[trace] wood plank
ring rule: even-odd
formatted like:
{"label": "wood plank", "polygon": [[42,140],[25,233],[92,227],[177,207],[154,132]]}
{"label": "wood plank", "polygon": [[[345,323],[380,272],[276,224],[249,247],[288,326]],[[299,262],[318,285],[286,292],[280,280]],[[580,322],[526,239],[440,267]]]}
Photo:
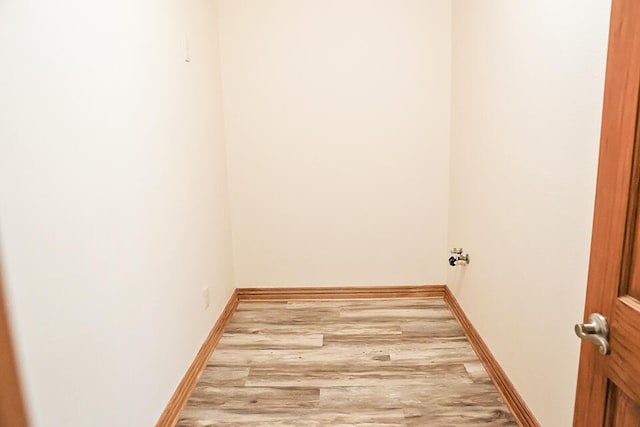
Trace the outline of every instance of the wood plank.
{"label": "wood plank", "polygon": [[246,310],[236,312],[231,323],[256,322],[267,324],[288,324],[292,326],[299,325],[320,324],[324,321],[338,322],[340,317],[340,313],[339,309],[335,309],[322,307],[317,310],[300,309],[276,310]]}
{"label": "wood plank", "polygon": [[400,327],[404,336],[431,337],[457,337],[464,336],[464,333],[456,319],[449,312],[449,316],[434,320],[430,318],[418,320],[411,320],[403,323]]}
{"label": "wood plank", "polygon": [[341,334],[331,335],[324,335],[323,342],[325,347],[331,347],[337,345],[345,345],[358,346],[375,345],[377,346],[384,345],[388,346],[393,344],[406,343],[417,343],[430,345],[433,348],[443,347],[457,343],[467,343],[466,337],[457,335],[455,336],[445,336],[441,337],[436,335],[430,336],[423,332],[421,335],[404,334],[400,332],[396,334],[379,334],[381,333],[350,335]]}
{"label": "wood plank", "polygon": [[477,356],[467,342],[466,345],[447,348],[433,348],[426,346],[413,348],[409,347],[400,347],[392,348],[389,352],[390,360],[397,363],[401,363],[405,365],[419,364],[424,364],[461,363],[461,364],[477,360]]}
{"label": "wood plank", "polygon": [[[389,335],[394,334],[398,335],[402,334],[401,328],[400,324],[378,323],[365,323],[357,321],[336,321],[332,322],[328,321],[324,322],[301,324],[296,324],[296,332],[308,334],[328,334],[332,336],[352,336],[372,334],[380,334]],[[292,329],[291,325],[287,323],[262,323],[257,320],[244,322],[236,321],[231,321],[226,330],[230,333],[261,334],[284,333],[282,334],[291,333]]]}
{"label": "wood plank", "polygon": [[241,410],[252,411],[257,408],[261,410],[280,409],[294,409],[314,407],[319,407],[320,388],[300,387],[215,387],[198,385],[193,391],[188,403],[189,408],[208,408],[213,406],[220,409]]}
{"label": "wood plank", "polygon": [[239,411],[203,408],[187,408],[182,415],[177,427],[208,427],[212,426],[221,427],[289,427],[312,426],[316,427],[329,426],[402,427],[406,427],[405,420],[405,413],[401,410],[383,410],[350,408],[340,411],[327,411],[323,409],[306,409],[283,411],[266,410],[262,411]]}
{"label": "wood plank", "polygon": [[483,408],[476,406],[470,406],[462,413],[453,406],[448,408],[444,408],[438,413],[427,413],[420,407],[404,408],[406,424],[409,427],[439,426],[456,427],[476,427],[480,425],[485,426],[498,427],[505,426],[515,426],[517,425],[511,414],[502,407],[490,408]]}
{"label": "wood plank", "polygon": [[246,349],[242,351],[235,349],[220,349],[214,352],[207,366],[245,366],[258,367],[287,365],[291,367],[298,365],[306,365],[314,363],[322,364],[331,359],[334,363],[351,363],[363,365],[376,365],[381,361],[390,361],[388,350],[368,347],[361,348],[340,346],[342,347],[321,348],[316,350],[300,349]]}
{"label": "wood plank", "polygon": [[241,349],[246,348],[259,349],[309,349],[322,347],[323,343],[323,335],[319,334],[253,334],[231,333],[225,333],[217,346],[218,349]]}
{"label": "wood plank", "polygon": [[214,369],[203,369],[199,376],[197,384],[201,386],[226,386],[228,387],[233,386],[240,387],[244,386],[250,370],[249,367],[225,366],[219,366]]}
{"label": "wood plank", "polygon": [[469,383],[473,382],[468,376],[463,364],[448,363],[405,365],[388,363],[369,366],[342,363],[336,364],[329,360],[326,364],[282,365],[272,365],[268,367],[252,367],[246,382],[245,387],[337,387],[360,386],[405,386],[419,384],[431,386],[449,381],[454,381],[458,383]]}
{"label": "wood plank", "polygon": [[434,407],[459,408],[467,408],[471,406],[485,407],[489,412],[497,408],[504,408],[504,404],[491,383],[475,387],[470,387],[466,384],[455,381],[443,381],[418,385],[412,384],[399,386],[395,385],[385,385],[378,387],[356,387],[352,386],[344,387],[320,388],[320,408],[342,409],[358,407],[374,406],[378,408],[395,409],[417,406],[421,406],[428,410],[427,414],[434,414]]}
{"label": "wood plank", "polygon": [[361,319],[371,321],[385,321],[398,318],[405,319],[435,319],[450,318],[452,313],[445,307],[427,310],[423,308],[415,308],[398,310],[394,308],[383,308],[377,309],[367,308],[363,309],[357,308],[348,310],[340,311],[339,315],[341,318],[354,319]]}
{"label": "wood plank", "polygon": [[471,362],[467,363],[463,363],[467,372],[474,382],[487,383],[492,383],[491,379],[489,375],[481,362]]}

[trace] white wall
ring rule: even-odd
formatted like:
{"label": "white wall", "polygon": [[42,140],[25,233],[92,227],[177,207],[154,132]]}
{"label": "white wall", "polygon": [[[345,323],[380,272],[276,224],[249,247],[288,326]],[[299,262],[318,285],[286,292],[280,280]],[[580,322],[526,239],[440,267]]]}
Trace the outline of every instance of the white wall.
{"label": "white wall", "polygon": [[610,2],[598,0],[578,1],[455,0],[453,8],[453,70],[450,219],[449,246],[462,246],[471,254],[471,265],[450,272],[449,283],[469,317],[543,426],[571,426],[580,341],[574,336],[572,325],[581,320],[585,295],[600,126]]}
{"label": "white wall", "polygon": [[[8,295],[32,425],[51,427],[150,426],[156,421],[230,295],[233,285],[221,110],[215,2],[204,0],[143,0],[36,2],[4,0],[0,4],[0,229]],[[201,294],[203,285],[211,286],[212,306],[205,312]],[[192,62],[188,64],[182,59],[185,34],[191,39]]]}
{"label": "white wall", "polygon": [[446,254],[450,89],[450,0],[351,0],[222,0],[220,9],[223,88],[233,224],[235,272],[238,286],[353,285],[444,283],[446,275]]}

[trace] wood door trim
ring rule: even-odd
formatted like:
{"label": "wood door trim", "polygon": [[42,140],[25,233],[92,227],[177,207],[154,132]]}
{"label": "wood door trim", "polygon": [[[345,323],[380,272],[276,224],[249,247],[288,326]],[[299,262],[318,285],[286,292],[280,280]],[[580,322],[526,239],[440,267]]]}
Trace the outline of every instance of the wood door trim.
{"label": "wood door trim", "polygon": [[281,300],[311,300],[344,299],[362,299],[409,298],[444,297],[446,285],[441,285],[383,286],[349,287],[308,287],[294,288],[290,287],[272,288],[238,288],[238,296],[240,301]]}
{"label": "wood door trim", "polygon": [[445,293],[444,298],[468,339],[472,347],[491,378],[506,404],[509,408],[519,424],[523,427],[541,427],[535,417],[501,367],[476,329],[468,318],[449,288],[445,286]]}
{"label": "wood door trim", "polygon": [[155,426],[158,427],[173,427],[177,422],[181,412],[185,406],[207,362],[221,338],[238,305],[238,290],[234,289],[232,295],[188,369],[185,375],[180,382]]}
{"label": "wood door trim", "polygon": [[2,271],[0,267],[0,348],[3,354],[0,358],[0,426],[25,427],[29,426],[22,394],[17,367],[9,322],[8,312],[5,303],[3,292],[3,286]]}

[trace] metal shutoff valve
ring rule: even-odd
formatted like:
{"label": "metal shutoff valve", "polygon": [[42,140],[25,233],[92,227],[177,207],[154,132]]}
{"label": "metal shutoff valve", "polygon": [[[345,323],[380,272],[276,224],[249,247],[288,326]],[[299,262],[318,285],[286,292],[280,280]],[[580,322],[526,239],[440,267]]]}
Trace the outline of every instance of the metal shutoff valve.
{"label": "metal shutoff valve", "polygon": [[469,264],[470,260],[469,255],[467,254],[463,255],[463,249],[461,248],[454,248],[449,252],[453,255],[449,258],[449,264],[451,267],[455,267],[459,262],[463,265]]}

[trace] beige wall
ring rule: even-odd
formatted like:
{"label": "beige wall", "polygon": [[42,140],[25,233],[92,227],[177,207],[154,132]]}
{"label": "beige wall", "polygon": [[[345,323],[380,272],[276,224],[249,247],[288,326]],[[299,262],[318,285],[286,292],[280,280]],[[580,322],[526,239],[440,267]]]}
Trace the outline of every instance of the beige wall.
{"label": "beige wall", "polygon": [[[447,0],[415,1],[350,0],[220,0],[220,54],[216,2],[205,0],[119,0],[100,5],[77,0],[31,6],[15,0],[0,4],[0,229],[8,296],[30,411],[35,426],[152,426],[231,293],[234,276],[225,165],[229,164],[236,278],[238,286],[419,284],[447,282],[543,426],[570,426],[578,352],[571,325],[582,317],[595,180],[609,3],[605,1],[558,1],[456,0]],[[473,257],[469,267],[446,270],[447,246],[463,246]],[[202,288],[211,287],[211,308],[203,310]],[[189,39],[192,61],[184,63],[185,38]]]}
{"label": "beige wall", "polygon": [[473,259],[469,267],[449,271],[449,283],[469,317],[543,426],[571,426],[579,343],[573,332],[573,324],[582,319],[593,208],[610,1],[565,1],[455,0],[453,10],[453,71],[451,167],[449,246],[463,246]]}
{"label": "beige wall", "polygon": [[[155,423],[231,293],[233,286],[221,111],[215,1],[201,0],[83,2],[28,2],[5,0],[0,4],[0,216],[0,231],[8,294],[29,409],[34,426],[51,427],[150,426]],[[204,310],[202,287],[211,286],[211,308]],[[192,63],[184,63],[184,36],[190,39]]]}
{"label": "beige wall", "polygon": [[446,253],[450,91],[450,1],[314,0],[221,0],[221,42],[226,134],[228,149],[236,279],[238,286],[419,284],[444,282],[447,273],[443,258]]}

